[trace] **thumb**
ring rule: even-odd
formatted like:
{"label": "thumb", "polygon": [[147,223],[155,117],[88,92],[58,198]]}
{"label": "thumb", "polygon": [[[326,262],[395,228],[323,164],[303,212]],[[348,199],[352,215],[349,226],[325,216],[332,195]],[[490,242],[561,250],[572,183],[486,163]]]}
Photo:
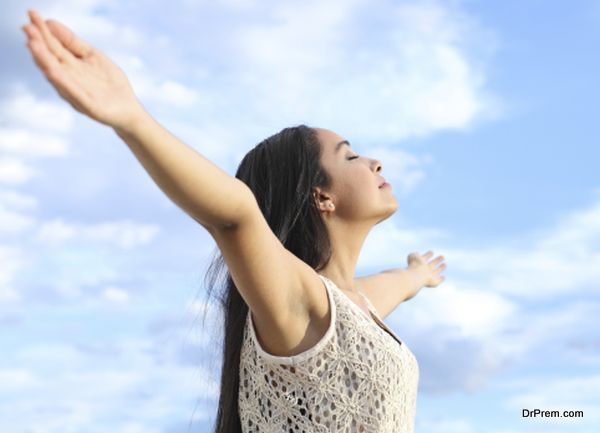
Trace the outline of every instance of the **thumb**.
{"label": "thumb", "polygon": [[77,57],[85,57],[92,51],[92,47],[80,39],[67,27],[58,21],[50,19],[45,22],[52,33],[61,43],[64,47]]}

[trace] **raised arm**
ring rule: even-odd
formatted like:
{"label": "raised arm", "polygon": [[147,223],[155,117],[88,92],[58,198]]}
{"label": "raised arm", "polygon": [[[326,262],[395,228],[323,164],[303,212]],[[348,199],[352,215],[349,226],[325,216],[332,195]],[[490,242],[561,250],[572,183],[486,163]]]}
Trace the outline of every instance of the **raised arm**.
{"label": "raised arm", "polygon": [[135,155],[162,190],[178,205],[207,229],[216,241],[222,252],[235,285],[251,311],[253,323],[264,348],[277,355],[291,355],[312,340],[318,341],[329,325],[327,295],[322,281],[313,269],[285,248],[269,227],[251,190],[242,181],[228,175],[199,154],[179,141],[150,117],[138,102],[124,73],[105,56],[79,39],[66,27],[55,21],[43,21],[37,13],[31,13],[32,23],[23,27],[29,38],[28,46],[36,63],[61,96],[77,110],[100,122],[111,126],[128,145]]}
{"label": "raised arm", "polygon": [[208,230],[232,227],[237,224],[242,208],[247,209],[254,199],[251,190],[241,181],[225,172],[178,139],[154,120],[140,104],[124,72],[106,56],[74,35],[67,27],[55,20],[44,20],[36,11],[29,11],[31,22],[23,27],[28,39],[28,47],[37,65],[62,98],[68,102],[78,111],[101,123],[109,125],[128,146],[161,190],[184,211]]}
{"label": "raised arm", "polygon": [[156,183],[167,196],[189,215],[208,230],[234,227],[255,199],[252,192],[245,183],[223,171],[196,151],[179,140],[146,113],[142,113],[137,120],[125,128],[115,128],[116,132],[126,143]]}
{"label": "raised arm", "polygon": [[433,255],[433,250],[422,255],[416,252],[410,253],[407,260],[409,265],[405,268],[392,268],[378,273],[356,278],[355,282],[358,288],[369,300],[373,305],[382,319],[395,310],[400,304],[416,296],[423,287],[436,287],[444,281],[445,277],[440,275],[447,267],[444,262],[444,256],[439,256],[434,259],[430,260]]}

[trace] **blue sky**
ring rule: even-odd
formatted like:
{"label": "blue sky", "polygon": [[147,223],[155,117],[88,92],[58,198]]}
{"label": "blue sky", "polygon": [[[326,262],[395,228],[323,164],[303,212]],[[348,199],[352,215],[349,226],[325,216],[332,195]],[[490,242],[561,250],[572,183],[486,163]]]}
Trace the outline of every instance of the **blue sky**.
{"label": "blue sky", "polygon": [[[124,68],[144,105],[168,129],[232,175],[243,155],[262,139],[287,126],[302,123],[331,129],[351,141],[356,152],[379,158],[401,206],[394,216],[373,229],[360,256],[358,276],[393,267],[405,267],[409,252],[431,250],[446,257],[446,281],[436,288],[426,288],[386,318],[386,323],[411,347],[421,367],[416,424],[417,433],[529,433],[596,432],[600,423],[600,185],[597,116],[600,27],[600,4],[596,1],[563,2],[521,1],[328,1],[282,2],[245,0],[146,2],[87,0],[10,2],[3,3],[0,46],[5,54],[0,74],[0,342],[0,417],[4,431],[23,433],[68,432],[170,433],[207,430],[215,415],[220,364],[218,308],[209,303],[206,327],[200,323],[205,301],[202,279],[215,245],[211,237],[163,194],[113,131],[82,116],[60,99],[31,61],[20,26],[25,23],[27,6],[62,21]],[[583,410],[584,418],[522,418],[521,409]]]}

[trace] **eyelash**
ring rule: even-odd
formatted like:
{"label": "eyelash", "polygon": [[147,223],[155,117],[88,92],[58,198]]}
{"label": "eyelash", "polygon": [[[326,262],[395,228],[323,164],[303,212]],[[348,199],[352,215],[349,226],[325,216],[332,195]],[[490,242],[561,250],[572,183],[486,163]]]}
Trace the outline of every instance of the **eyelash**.
{"label": "eyelash", "polygon": [[354,156],[346,159],[350,160],[355,159],[360,157],[358,156]]}

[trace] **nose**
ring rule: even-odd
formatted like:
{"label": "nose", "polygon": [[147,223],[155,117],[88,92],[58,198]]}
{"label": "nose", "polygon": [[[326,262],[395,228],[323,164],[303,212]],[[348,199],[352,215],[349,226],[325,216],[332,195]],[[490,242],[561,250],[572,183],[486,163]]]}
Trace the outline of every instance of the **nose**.
{"label": "nose", "polygon": [[376,173],[382,171],[382,163],[378,159],[374,159],[373,158],[372,163],[375,168],[375,171]]}

